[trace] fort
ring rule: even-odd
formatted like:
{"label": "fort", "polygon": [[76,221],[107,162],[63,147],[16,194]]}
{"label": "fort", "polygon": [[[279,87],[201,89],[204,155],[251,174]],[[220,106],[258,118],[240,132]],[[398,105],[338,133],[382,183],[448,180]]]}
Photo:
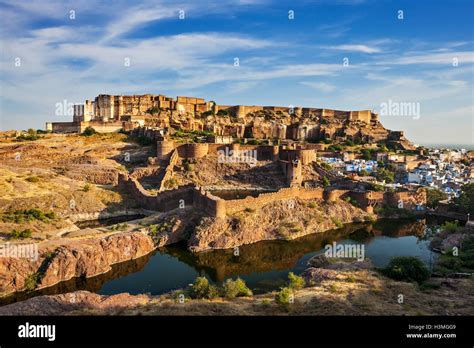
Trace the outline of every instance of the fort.
{"label": "fort", "polygon": [[321,200],[332,202],[349,197],[361,208],[367,212],[372,213],[375,205],[387,205],[415,212],[422,206],[426,205],[426,192],[422,188],[415,191],[391,192],[382,192],[328,189],[318,188],[307,188],[295,186],[281,189],[275,192],[261,193],[257,197],[249,196],[242,199],[235,199],[225,200],[202,188],[191,185],[182,186],[176,189],[154,195],[146,191],[138,180],[125,174],[119,174],[119,187],[128,191],[141,206],[158,211],[167,211],[190,205],[196,210],[207,216],[218,218],[223,218],[230,214],[249,209],[257,210],[263,206],[277,201],[298,199],[313,201]]}
{"label": "fort", "polygon": [[[144,176],[151,175],[158,176],[158,167],[137,168],[130,174],[120,174],[118,179],[119,187],[130,193],[141,206],[152,210],[164,211],[175,209],[179,207],[192,205],[196,210],[210,217],[220,218],[247,209],[257,209],[276,201],[297,199],[304,200],[323,200],[329,202],[335,202],[342,199],[349,200],[368,213],[374,213],[374,207],[387,205],[414,211],[426,205],[426,194],[424,190],[393,192],[362,191],[355,189],[345,189],[314,187],[305,187],[303,180],[302,170],[303,166],[312,165],[316,162],[318,147],[313,144],[306,144],[302,143],[255,145],[235,143],[212,142],[216,136],[211,136],[203,142],[197,143],[180,142],[163,135],[162,130],[146,127],[137,127],[132,132],[133,136],[144,136],[156,142],[156,157],[153,159],[163,172],[160,185],[156,193],[151,193],[143,187],[139,180]],[[250,195],[240,199],[223,199],[202,187],[192,184],[172,188],[166,187],[166,183],[174,176],[174,169],[180,160],[199,160],[211,155],[216,156],[222,155],[238,157],[241,152],[254,154],[256,162],[261,161],[276,162],[286,180],[286,186],[273,192],[261,193],[255,197]]]}
{"label": "fort", "polygon": [[100,94],[93,100],[86,100],[84,104],[74,105],[73,122],[46,122],[46,130],[58,133],[81,133],[90,126],[100,133],[115,132],[121,130],[129,131],[144,126],[154,127],[164,130],[206,131],[212,133],[214,143],[230,143],[234,139],[259,139],[305,141],[313,142],[319,140],[341,141],[348,140],[373,143],[378,142],[391,142],[402,147],[412,146],[404,137],[403,132],[386,130],[381,124],[378,115],[368,110],[346,111],[306,107],[282,106],[219,105],[213,101],[206,101],[202,98],[179,96],[175,98],[157,94],[133,95],[129,96]]}

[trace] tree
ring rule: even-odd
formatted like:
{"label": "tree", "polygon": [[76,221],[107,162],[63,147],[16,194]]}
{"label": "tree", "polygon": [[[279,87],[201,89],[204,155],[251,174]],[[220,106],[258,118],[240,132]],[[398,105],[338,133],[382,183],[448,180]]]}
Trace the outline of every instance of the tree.
{"label": "tree", "polygon": [[362,150],[362,158],[365,160],[371,160],[372,158],[372,151],[369,149],[366,149]]}
{"label": "tree", "polygon": [[391,183],[395,181],[394,174],[394,173],[384,168],[379,168],[376,173],[375,175],[378,181],[384,181],[387,183]]}
{"label": "tree", "polygon": [[388,277],[396,280],[412,282],[413,281],[420,283],[429,278],[430,276],[430,272],[425,265],[421,260],[415,257],[407,256],[402,256],[400,257],[393,257],[386,268],[382,269],[382,273]]}
{"label": "tree", "polygon": [[474,211],[474,183],[469,183],[471,184],[467,184],[462,187],[460,196],[454,200],[457,209],[462,212],[469,213],[473,213]]}
{"label": "tree", "polygon": [[433,189],[427,189],[426,193],[427,195],[427,206],[430,208],[435,208],[438,206],[439,202],[448,198],[447,194],[435,188],[431,188]]}

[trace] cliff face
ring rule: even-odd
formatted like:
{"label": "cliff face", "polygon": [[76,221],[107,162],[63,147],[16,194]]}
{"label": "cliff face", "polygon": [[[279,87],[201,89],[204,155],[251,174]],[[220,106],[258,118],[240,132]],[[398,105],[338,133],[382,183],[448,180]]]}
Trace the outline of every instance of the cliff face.
{"label": "cliff face", "polygon": [[319,201],[310,203],[300,200],[282,200],[264,206],[257,211],[249,210],[240,212],[222,219],[208,218],[203,218],[188,242],[189,249],[196,252],[212,249],[227,249],[264,240],[273,240],[277,239],[290,240],[306,235],[340,227],[345,223],[369,220],[369,215],[362,210],[344,201],[331,202]]}
{"label": "cliff face", "polygon": [[27,259],[13,258],[0,258],[0,277],[2,281],[0,285],[0,294],[5,295],[12,292],[24,290],[27,286],[30,290],[34,288],[41,289],[75,277],[90,277],[108,272],[113,264],[141,257],[156,249],[151,237],[141,233],[121,233],[101,238],[96,238],[72,242],[61,246],[51,253],[47,253],[43,250],[39,250],[41,257],[34,262]]}
{"label": "cliff face", "polygon": [[142,256],[154,250],[154,244],[150,237],[140,233],[131,233],[114,235],[104,239],[96,240],[91,243],[86,243],[62,246],[55,251],[51,259],[47,261],[37,288],[41,288],[53,285],[61,281],[70,279],[74,277],[90,277],[107,272],[111,269],[111,265],[120,262],[134,259]]}

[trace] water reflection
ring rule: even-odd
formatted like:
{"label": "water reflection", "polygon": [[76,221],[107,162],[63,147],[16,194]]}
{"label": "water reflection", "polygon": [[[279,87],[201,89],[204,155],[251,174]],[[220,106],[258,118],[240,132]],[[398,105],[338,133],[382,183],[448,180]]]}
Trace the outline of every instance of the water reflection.
{"label": "water reflection", "polygon": [[375,223],[359,223],[349,224],[340,229],[310,235],[291,241],[265,241],[239,247],[238,256],[233,249],[212,251],[193,254],[187,251],[185,245],[176,245],[162,248],[139,259],[114,265],[109,273],[92,278],[77,278],[40,291],[16,294],[2,301],[3,304],[23,300],[32,296],[62,293],[77,290],[87,290],[104,294],[111,294],[123,292],[160,294],[175,289],[184,287],[190,283],[199,275],[203,275],[215,282],[221,282],[228,278],[242,277],[255,292],[266,291],[280,286],[289,272],[301,273],[306,267],[307,260],[316,254],[324,252],[324,246],[335,241],[339,243],[364,243],[366,256],[371,258],[376,266],[384,266],[392,256],[407,255],[420,257],[427,264],[432,263],[432,254],[428,247],[428,242],[422,239],[427,225],[437,223],[421,219],[416,221],[392,220],[379,221]]}

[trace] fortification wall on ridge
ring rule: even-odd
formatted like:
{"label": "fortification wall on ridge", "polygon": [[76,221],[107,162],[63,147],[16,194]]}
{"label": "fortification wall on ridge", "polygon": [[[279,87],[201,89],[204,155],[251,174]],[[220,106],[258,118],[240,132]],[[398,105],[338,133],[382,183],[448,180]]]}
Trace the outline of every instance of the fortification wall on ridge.
{"label": "fortification wall on ridge", "polygon": [[119,173],[118,184],[119,188],[127,191],[141,207],[145,209],[165,212],[182,207],[184,202],[185,207],[193,205],[193,198],[194,186],[193,184],[181,186],[173,190],[165,191],[157,195],[150,194],[135,178],[130,178],[127,174]]}
{"label": "fortification wall on ridge", "polygon": [[160,184],[159,191],[161,192],[165,190],[166,188],[167,183],[172,179],[174,171],[174,167],[177,163],[179,159],[178,153],[177,150],[173,150],[173,151],[170,157],[169,162],[165,169],[165,172]]}
{"label": "fortification wall on ridge", "polygon": [[192,205],[199,211],[205,215],[218,218],[222,218],[229,214],[233,214],[246,209],[259,209],[263,206],[277,201],[294,199],[311,200],[323,200],[332,202],[349,197],[357,202],[358,206],[371,213],[374,204],[389,204],[393,206],[399,206],[399,202],[403,201],[403,208],[415,211],[421,205],[426,205],[426,192],[422,189],[412,192],[363,192],[347,190],[326,190],[319,188],[290,187],[281,189],[276,192],[268,193],[263,193],[256,197],[249,196],[243,199],[225,200],[191,184],[179,187],[176,189],[162,192],[157,195],[152,195],[146,191],[136,178],[130,177],[126,174],[120,172],[118,183],[119,187],[129,192],[142,208],[153,210],[166,211],[178,208],[183,204]]}

